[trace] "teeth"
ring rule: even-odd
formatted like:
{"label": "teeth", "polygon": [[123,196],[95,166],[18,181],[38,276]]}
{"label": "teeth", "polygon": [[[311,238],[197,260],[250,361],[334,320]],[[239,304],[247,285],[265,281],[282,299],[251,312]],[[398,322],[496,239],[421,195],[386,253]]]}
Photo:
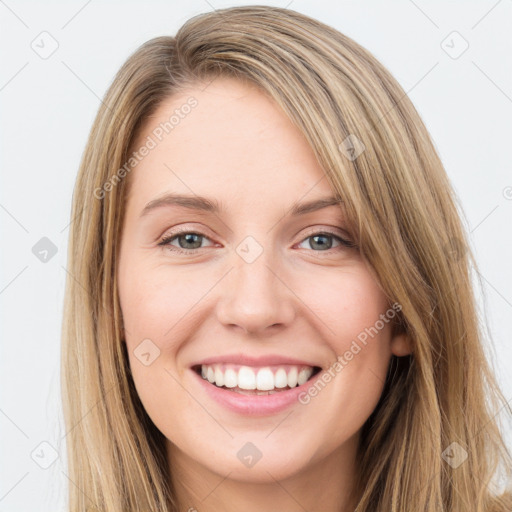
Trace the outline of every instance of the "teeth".
{"label": "teeth", "polygon": [[215,374],[214,372],[215,377],[215,381],[216,385],[220,387],[224,385],[224,375],[219,366],[218,365],[215,369]]}
{"label": "teeth", "polygon": [[237,375],[235,371],[232,369],[227,369],[224,375],[224,385],[228,388],[232,388],[237,387],[238,381]]}
{"label": "teeth", "polygon": [[274,376],[272,371],[268,368],[263,368],[258,371],[256,379],[256,386],[258,390],[266,391],[274,389]]}
{"label": "teeth", "polygon": [[247,367],[241,367],[238,373],[238,387],[242,389],[249,390],[256,389],[256,376],[254,372],[251,368]]}
{"label": "teeth", "polygon": [[288,373],[287,378],[287,382],[289,387],[292,388],[297,386],[297,382],[298,372],[297,368],[292,368]]}
{"label": "teeth", "polygon": [[279,368],[274,376],[275,387],[278,388],[283,388],[287,386],[288,384],[288,380],[286,372],[283,368]]}
{"label": "teeth", "polygon": [[259,369],[247,366],[241,366],[221,364],[213,365],[201,365],[201,374],[202,378],[219,387],[223,387],[238,390],[253,391],[253,393],[265,395],[269,392],[275,392],[276,389],[291,388],[301,385],[308,381],[313,373],[313,367],[308,367],[288,365],[279,367],[263,367]]}
{"label": "teeth", "polygon": [[303,384],[308,380],[311,375],[311,372],[309,372],[309,369],[301,369],[298,375],[298,377],[297,381],[299,386]]}

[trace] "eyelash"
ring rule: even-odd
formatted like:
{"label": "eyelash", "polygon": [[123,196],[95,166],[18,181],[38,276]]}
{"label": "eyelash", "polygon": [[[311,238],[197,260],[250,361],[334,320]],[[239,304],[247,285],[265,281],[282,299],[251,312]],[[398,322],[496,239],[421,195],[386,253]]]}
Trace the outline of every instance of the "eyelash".
{"label": "eyelash", "polygon": [[[185,249],[170,245],[171,242],[179,237],[179,236],[189,234],[194,234],[209,240],[207,236],[198,231],[186,230],[182,230],[170,234],[162,238],[162,239],[157,245],[166,247],[171,251],[176,253],[183,254],[192,255],[204,248],[202,247],[194,249]],[[332,248],[322,251],[317,251],[310,249],[314,252],[324,253],[329,253],[334,250],[345,248],[354,248],[357,246],[352,242],[343,238],[336,234],[327,230],[322,230],[324,231],[313,232],[304,238],[300,243],[302,243],[308,239],[318,235],[330,236],[336,239],[340,242],[340,247]]]}

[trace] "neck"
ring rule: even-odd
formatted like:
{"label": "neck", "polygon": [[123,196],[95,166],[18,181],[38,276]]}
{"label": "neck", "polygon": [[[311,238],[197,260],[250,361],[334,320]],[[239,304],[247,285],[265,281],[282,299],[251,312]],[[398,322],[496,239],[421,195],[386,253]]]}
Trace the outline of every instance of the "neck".
{"label": "neck", "polygon": [[273,477],[270,470],[265,471],[266,476],[256,482],[231,478],[231,471],[224,475],[213,471],[189,457],[168,441],[168,456],[170,463],[172,483],[179,506],[177,510],[192,512],[216,512],[220,510],[227,512],[260,512],[264,510],[277,510],[284,512],[352,512],[355,507],[355,501],[351,493],[354,486],[358,437],[354,436],[336,451],[309,464],[298,472],[279,480]]}

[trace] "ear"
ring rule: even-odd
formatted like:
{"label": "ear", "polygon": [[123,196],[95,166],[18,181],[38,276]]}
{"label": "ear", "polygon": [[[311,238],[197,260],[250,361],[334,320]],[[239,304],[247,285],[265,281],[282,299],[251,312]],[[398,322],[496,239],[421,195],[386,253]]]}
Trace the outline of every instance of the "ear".
{"label": "ear", "polygon": [[400,357],[412,354],[412,345],[409,336],[404,332],[394,334],[391,340],[391,352],[396,356]]}

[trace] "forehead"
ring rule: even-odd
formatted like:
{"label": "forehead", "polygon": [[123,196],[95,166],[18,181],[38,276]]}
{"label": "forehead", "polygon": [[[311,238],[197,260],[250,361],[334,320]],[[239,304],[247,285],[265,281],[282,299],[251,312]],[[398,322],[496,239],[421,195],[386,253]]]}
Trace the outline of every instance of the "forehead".
{"label": "forehead", "polygon": [[247,208],[280,206],[302,199],[311,199],[329,194],[331,190],[325,175],[305,138],[273,100],[255,86],[229,78],[218,78],[209,84],[198,84],[167,98],[145,123],[134,146],[135,151],[151,139],[153,147],[131,172],[130,200],[140,203],[146,202],[163,193],[173,192],[213,196],[228,204],[241,198]]}

